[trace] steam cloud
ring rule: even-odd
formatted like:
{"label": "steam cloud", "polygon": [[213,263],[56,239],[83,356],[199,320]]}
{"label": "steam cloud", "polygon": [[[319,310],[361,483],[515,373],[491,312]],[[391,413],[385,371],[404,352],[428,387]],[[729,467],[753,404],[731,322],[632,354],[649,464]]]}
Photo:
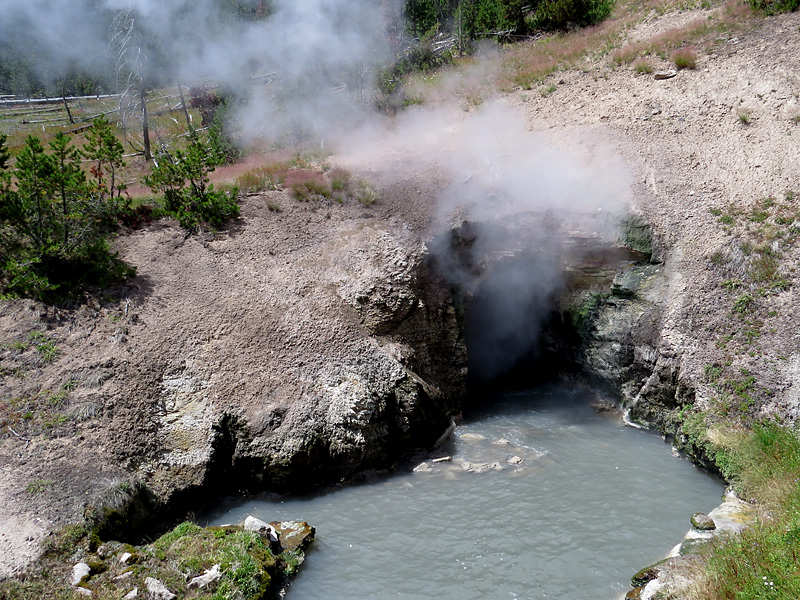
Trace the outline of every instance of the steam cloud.
{"label": "steam cloud", "polygon": [[[354,103],[352,98],[362,92],[369,99],[375,64],[385,64],[391,57],[389,21],[399,14],[400,0],[377,2],[370,0],[272,0],[274,11],[266,20],[242,22],[225,16],[219,7],[219,0],[4,0],[0,9],[0,39],[32,39],[47,57],[35,65],[43,79],[56,80],[72,65],[91,72],[113,72],[114,57],[108,43],[115,33],[110,25],[114,15],[126,10],[142,35],[138,41],[147,56],[148,75],[155,80],[193,84],[210,78],[241,93],[247,89],[241,84],[255,74],[275,73],[275,84],[264,86],[249,98],[244,111],[249,124],[266,133],[280,132],[280,125],[321,130],[365,110]],[[278,120],[273,112],[280,109],[289,115]]]}
{"label": "steam cloud", "polygon": [[455,229],[454,235],[440,234],[428,245],[442,272],[454,285],[471,293],[472,302],[467,321],[471,377],[482,382],[502,375],[535,350],[543,321],[552,313],[554,296],[563,289],[566,264],[580,260],[582,247],[568,238],[583,240],[590,245],[611,243],[619,238],[619,224],[631,200],[631,180],[622,160],[603,141],[592,139],[555,138],[527,131],[525,118],[506,103],[496,101],[471,112],[421,109],[403,116],[390,134],[376,132],[373,141],[352,150],[352,165],[365,165],[373,171],[405,173],[411,168],[440,179],[428,188],[435,196],[437,216],[432,228],[433,235]]}

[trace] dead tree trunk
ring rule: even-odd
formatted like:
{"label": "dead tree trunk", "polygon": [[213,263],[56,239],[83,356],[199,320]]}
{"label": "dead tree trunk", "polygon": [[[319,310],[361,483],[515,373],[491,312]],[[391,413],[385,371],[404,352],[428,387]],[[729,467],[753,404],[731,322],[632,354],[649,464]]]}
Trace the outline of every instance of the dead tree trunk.
{"label": "dead tree trunk", "polygon": [[142,110],[142,127],[143,135],[144,155],[145,161],[150,161],[152,158],[150,143],[148,118],[146,102],[146,91],[143,79],[141,82],[140,95]]}
{"label": "dead tree trunk", "polygon": [[66,98],[66,93],[65,82],[62,82],[62,98],[68,117],[70,124],[76,124],[70,110],[70,108]]}
{"label": "dead tree trunk", "polygon": [[181,82],[177,80],[177,85],[180,97],[182,107],[186,121],[188,130],[192,128],[192,124],[185,100],[184,94],[183,94]]}

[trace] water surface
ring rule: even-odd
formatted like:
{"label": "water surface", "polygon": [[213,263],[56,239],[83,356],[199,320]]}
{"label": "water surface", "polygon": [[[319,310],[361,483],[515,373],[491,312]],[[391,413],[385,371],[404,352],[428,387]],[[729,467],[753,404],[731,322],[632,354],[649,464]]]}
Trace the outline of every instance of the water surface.
{"label": "water surface", "polygon": [[[655,433],[625,427],[618,418],[593,411],[587,394],[559,386],[498,395],[459,426],[450,442],[413,471],[411,466],[385,478],[306,497],[247,499],[228,505],[210,517],[210,524],[241,522],[249,513],[265,520],[306,520],[317,528],[317,538],[298,577],[287,595],[287,600],[434,599],[440,600],[503,599],[611,600],[625,594],[631,574],[663,557],[689,528],[691,513],[708,511],[720,503],[722,485],[673,453]],[[432,463],[432,457],[453,456],[452,462]]]}

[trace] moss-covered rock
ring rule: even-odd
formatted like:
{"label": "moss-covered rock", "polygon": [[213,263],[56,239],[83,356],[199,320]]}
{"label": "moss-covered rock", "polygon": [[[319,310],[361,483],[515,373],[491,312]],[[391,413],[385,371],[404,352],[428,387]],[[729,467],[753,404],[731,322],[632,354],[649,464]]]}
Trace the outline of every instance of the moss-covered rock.
{"label": "moss-covered rock", "polygon": [[0,583],[0,598],[10,597],[27,600],[41,597],[42,590],[69,597],[73,594],[68,570],[72,564],[65,562],[76,553],[89,572],[79,580],[80,585],[98,598],[123,598],[135,588],[141,591],[152,588],[154,580],[178,600],[208,598],[215,599],[267,600],[278,597],[289,578],[294,576],[304,559],[304,551],[314,539],[315,529],[305,522],[273,522],[281,542],[271,544],[270,539],[258,532],[247,531],[241,526],[205,527],[189,522],[182,523],[153,542],[138,546],[112,541],[104,542],[94,554],[95,545],[90,542],[91,532],[86,528],[82,538],[70,538],[74,544],[70,547],[64,544],[48,554],[48,567],[40,574],[32,574],[23,580]]}

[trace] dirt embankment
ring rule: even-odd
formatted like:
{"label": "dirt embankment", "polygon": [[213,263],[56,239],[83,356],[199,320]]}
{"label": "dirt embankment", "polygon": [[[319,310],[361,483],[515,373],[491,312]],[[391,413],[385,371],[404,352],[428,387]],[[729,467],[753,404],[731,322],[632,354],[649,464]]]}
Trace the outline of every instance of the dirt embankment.
{"label": "dirt embankment", "polygon": [[[463,341],[451,336],[456,315],[447,294],[424,297],[419,287],[422,242],[430,235],[437,189],[446,183],[440,173],[430,170],[390,176],[374,167],[368,175],[381,184],[382,198],[376,205],[300,203],[279,192],[245,198],[241,218],[226,234],[184,240],[176,226],[164,222],[118,239],[122,257],[139,268],[134,281],[75,310],[56,310],[25,301],[2,302],[2,417],[8,425],[0,436],[0,576],[16,571],[36,555],[38,543],[47,532],[80,514],[81,507],[117,481],[136,475],[163,496],[198,485],[244,468],[259,472],[264,484],[269,472],[344,475],[361,466],[386,464],[398,439],[409,446],[427,440],[435,426],[420,437],[408,433],[431,418],[437,427],[447,411],[437,400],[455,395],[464,358]],[[554,76],[555,92],[516,91],[501,99],[522,114],[521,128],[544,132],[559,145],[581,144],[585,153],[615,151],[634,174],[635,207],[653,225],[669,275],[660,295],[661,311],[658,334],[680,377],[693,383],[701,402],[714,394],[703,376],[705,366],[727,360],[717,342],[732,314],[711,257],[731,246],[731,235],[709,209],[725,210],[733,203],[747,210],[768,195],[783,199],[786,190],[800,190],[800,126],[791,118],[800,112],[800,14],[767,18],[759,29],[720,41],[711,55],[701,54],[696,68],[661,82],[627,68],[610,70],[603,64]],[[731,368],[748,368],[771,393],[762,408],[797,417],[799,379],[793,286],[763,300],[775,314],[759,334],[758,354],[735,353]],[[651,36],[687,18],[681,13],[654,18],[634,34]],[[797,249],[786,248],[782,264],[797,264]],[[445,369],[437,359],[449,352],[457,358]],[[282,211],[270,212],[267,202],[278,202]],[[787,267],[785,276],[796,284],[796,273]]]}

